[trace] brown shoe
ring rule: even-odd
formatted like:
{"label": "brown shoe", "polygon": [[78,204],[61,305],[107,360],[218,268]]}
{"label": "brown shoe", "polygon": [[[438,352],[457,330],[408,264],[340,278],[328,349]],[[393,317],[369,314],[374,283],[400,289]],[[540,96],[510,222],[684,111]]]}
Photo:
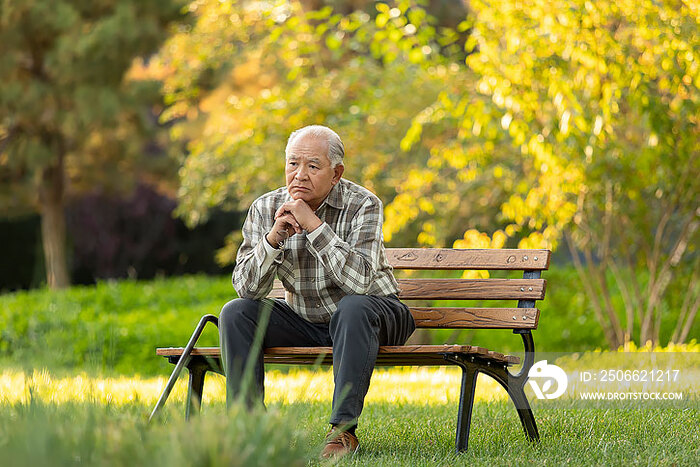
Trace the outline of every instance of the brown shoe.
{"label": "brown shoe", "polygon": [[356,436],[335,426],[333,426],[326,437],[326,444],[321,454],[321,457],[326,459],[331,458],[339,458],[349,454],[353,454],[359,449],[359,441]]}

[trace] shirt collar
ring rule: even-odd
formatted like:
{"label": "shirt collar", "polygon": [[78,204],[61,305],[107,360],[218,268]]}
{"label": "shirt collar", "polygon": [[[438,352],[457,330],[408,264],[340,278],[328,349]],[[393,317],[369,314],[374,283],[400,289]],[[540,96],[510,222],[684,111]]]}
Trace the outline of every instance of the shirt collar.
{"label": "shirt collar", "polygon": [[343,199],[342,181],[340,179],[339,182],[333,186],[328,195],[322,204],[327,204],[334,208],[338,209],[342,209],[344,204]]}

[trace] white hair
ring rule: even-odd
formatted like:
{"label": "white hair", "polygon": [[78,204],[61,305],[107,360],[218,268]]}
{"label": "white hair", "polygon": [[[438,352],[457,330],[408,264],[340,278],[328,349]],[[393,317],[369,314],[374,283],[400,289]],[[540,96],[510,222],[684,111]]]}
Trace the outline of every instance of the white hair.
{"label": "white hair", "polygon": [[328,152],[327,156],[333,169],[339,165],[343,165],[343,160],[345,152],[343,143],[338,134],[328,127],[320,125],[309,125],[293,132],[289,136],[285,150],[286,157],[289,157],[289,150],[291,146],[295,141],[308,135],[318,138],[327,140],[328,145]]}

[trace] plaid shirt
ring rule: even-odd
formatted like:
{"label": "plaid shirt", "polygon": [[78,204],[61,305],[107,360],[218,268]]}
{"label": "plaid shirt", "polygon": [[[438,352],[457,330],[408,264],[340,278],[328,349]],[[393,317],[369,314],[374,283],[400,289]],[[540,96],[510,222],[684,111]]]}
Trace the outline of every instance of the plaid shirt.
{"label": "plaid shirt", "polygon": [[266,241],[265,236],[273,228],[275,212],[283,203],[293,200],[284,186],[255,200],[250,208],[243,227],[243,242],[239,249],[233,274],[233,286],[241,298],[260,299],[266,297],[272,288],[275,275],[279,277],[286,291],[286,300],[293,310],[306,320],[316,323],[327,323],[342,297],[353,294],[385,296],[398,293],[399,289],[385,254],[382,233],[382,203],[373,193],[357,184],[343,179],[331,189],[326,199],[314,213],[324,222],[311,233],[304,232],[290,237],[281,250],[275,249]]}

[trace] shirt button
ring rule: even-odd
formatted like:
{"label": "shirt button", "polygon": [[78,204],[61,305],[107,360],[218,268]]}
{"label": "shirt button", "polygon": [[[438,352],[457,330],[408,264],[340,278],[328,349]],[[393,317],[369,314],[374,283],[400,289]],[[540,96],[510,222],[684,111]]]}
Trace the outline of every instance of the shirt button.
{"label": "shirt button", "polygon": [[317,304],[316,307],[316,308],[320,308],[321,306],[321,304]]}
{"label": "shirt button", "polygon": [[315,278],[311,278],[310,281],[310,282],[314,283],[312,282],[315,282]]}

